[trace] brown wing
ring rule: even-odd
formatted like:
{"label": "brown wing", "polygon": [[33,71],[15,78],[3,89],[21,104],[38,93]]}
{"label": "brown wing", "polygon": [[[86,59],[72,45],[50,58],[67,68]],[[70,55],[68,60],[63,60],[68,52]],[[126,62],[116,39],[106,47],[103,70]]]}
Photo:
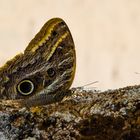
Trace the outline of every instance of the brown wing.
{"label": "brown wing", "polygon": [[[27,104],[32,101],[35,105],[37,101],[42,102],[42,101],[46,95],[48,99],[50,97],[47,95],[54,95],[62,93],[67,91],[71,85],[74,77],[75,72],[76,60],[74,43],[70,32],[66,24],[62,19],[58,18],[53,18],[46,23],[35,37],[29,44],[25,50],[24,53],[19,55],[6,64],[5,66],[1,68],[0,73],[2,80],[1,87],[5,90],[1,91],[1,97],[9,99],[17,99],[24,98]],[[7,81],[3,79],[8,79]]]}

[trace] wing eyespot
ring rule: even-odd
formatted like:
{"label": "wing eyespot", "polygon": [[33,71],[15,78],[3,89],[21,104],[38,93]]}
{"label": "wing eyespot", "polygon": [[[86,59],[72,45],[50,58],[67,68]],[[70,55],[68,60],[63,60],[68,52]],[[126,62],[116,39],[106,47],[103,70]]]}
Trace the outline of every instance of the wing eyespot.
{"label": "wing eyespot", "polygon": [[25,79],[27,80],[23,80],[18,84],[17,89],[18,93],[22,94],[20,95],[25,95],[26,96],[32,94],[34,90],[34,85],[32,81]]}
{"label": "wing eyespot", "polygon": [[56,74],[55,70],[53,68],[49,68],[47,71],[48,76],[51,78],[53,78]]}

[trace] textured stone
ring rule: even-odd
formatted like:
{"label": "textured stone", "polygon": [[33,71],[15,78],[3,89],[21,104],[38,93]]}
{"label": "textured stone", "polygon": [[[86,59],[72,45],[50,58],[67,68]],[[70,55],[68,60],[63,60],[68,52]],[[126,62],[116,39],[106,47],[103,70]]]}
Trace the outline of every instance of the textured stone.
{"label": "textured stone", "polygon": [[37,107],[32,108],[28,109],[24,107],[20,107],[16,100],[0,100],[0,133],[1,139],[7,140],[12,139],[37,140],[43,140],[47,139],[56,140],[75,140],[73,139],[92,140],[126,140],[131,139],[135,140],[140,139],[140,85],[137,86],[132,86],[113,90],[103,91],[105,92],[90,90],[86,90],[79,88],[72,89],[73,95],[64,98],[61,102],[49,105]]}

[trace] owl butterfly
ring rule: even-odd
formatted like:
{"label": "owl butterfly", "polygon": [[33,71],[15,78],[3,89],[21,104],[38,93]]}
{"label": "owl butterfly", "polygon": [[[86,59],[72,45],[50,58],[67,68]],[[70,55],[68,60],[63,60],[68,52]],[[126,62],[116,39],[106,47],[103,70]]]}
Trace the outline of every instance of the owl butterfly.
{"label": "owl butterfly", "polygon": [[58,18],[53,18],[48,21],[36,35],[31,41],[25,50],[23,54],[19,54],[9,61],[2,67],[0,69],[0,99],[21,99],[21,104],[27,106],[36,106],[48,104],[56,102],[61,100],[67,94],[72,83],[75,75],[76,60],[75,48],[73,40],[70,32],[67,25],[62,19]]}

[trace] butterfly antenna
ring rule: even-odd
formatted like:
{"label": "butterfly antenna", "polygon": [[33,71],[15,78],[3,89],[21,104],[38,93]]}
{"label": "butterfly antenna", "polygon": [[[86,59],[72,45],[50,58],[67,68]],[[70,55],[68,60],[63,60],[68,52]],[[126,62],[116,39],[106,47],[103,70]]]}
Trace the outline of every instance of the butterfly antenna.
{"label": "butterfly antenna", "polygon": [[95,81],[90,83],[89,83],[82,86],[83,87],[92,85],[99,82],[100,81]]}
{"label": "butterfly antenna", "polygon": [[89,83],[82,86],[80,86],[77,88],[81,88],[92,85],[93,84],[98,83],[100,81],[96,81]]}

